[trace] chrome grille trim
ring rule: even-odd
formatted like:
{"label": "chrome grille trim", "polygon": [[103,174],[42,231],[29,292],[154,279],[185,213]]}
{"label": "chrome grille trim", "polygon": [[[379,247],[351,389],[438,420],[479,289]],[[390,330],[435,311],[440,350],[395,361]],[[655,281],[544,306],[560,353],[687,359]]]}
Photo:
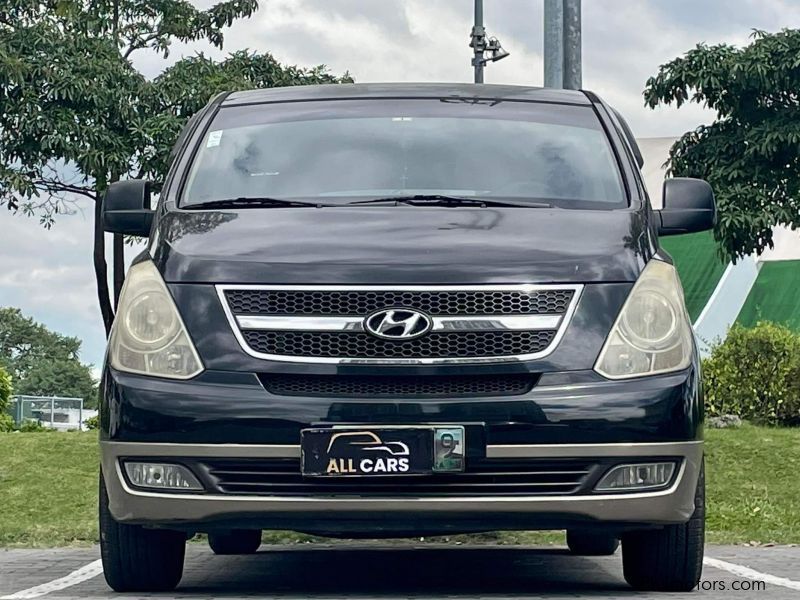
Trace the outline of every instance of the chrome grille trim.
{"label": "chrome grille trim", "polygon": [[[561,315],[500,315],[460,317],[446,316],[437,316],[431,317],[433,324],[431,331],[478,331],[485,330],[494,331],[503,330],[514,331],[547,330],[557,329],[562,319]],[[307,316],[285,316],[237,315],[236,320],[241,329],[256,330],[301,331],[335,331],[364,332],[364,316],[327,316],[323,317]]]}
{"label": "chrome grille trim", "polygon": [[[243,350],[249,355],[260,359],[283,362],[327,364],[373,364],[394,365],[504,363],[541,359],[552,353],[560,342],[576,309],[584,286],[580,284],[522,284],[500,285],[382,285],[376,286],[354,285],[288,285],[220,284],[215,286],[221,304],[235,337]],[[289,315],[274,316],[260,315],[234,315],[224,293],[231,290],[345,291],[476,292],[512,292],[529,293],[552,290],[568,290],[574,293],[564,314],[432,316],[440,331],[500,330],[529,331],[556,329],[556,334],[548,347],[539,352],[509,356],[441,358],[420,357],[412,359],[402,358],[324,357],[299,356],[261,353],[251,348],[243,336],[242,329],[286,331],[295,329],[299,318],[314,327],[303,331],[363,331],[363,318],[368,315],[356,317],[327,316],[323,317],[310,316],[296,317]],[[527,319],[532,326],[520,328],[521,319]],[[268,321],[279,323],[280,327],[266,327]],[[260,326],[251,327],[243,324]]]}

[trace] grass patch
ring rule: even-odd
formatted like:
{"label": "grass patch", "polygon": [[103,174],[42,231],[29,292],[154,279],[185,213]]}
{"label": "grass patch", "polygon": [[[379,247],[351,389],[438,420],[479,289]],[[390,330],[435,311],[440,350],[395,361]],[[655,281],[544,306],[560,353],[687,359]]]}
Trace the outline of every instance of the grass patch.
{"label": "grass patch", "polygon": [[96,509],[98,466],[97,432],[1,433],[0,435],[0,546],[61,546],[92,543],[97,540]]}
{"label": "grass patch", "polygon": [[[97,434],[89,433],[26,433],[0,434],[0,546],[19,546],[40,547],[96,544]],[[767,428],[746,425],[739,429],[711,430],[707,432],[706,449],[708,496],[708,541],[718,543],[768,542],[783,543],[800,543],[800,478],[796,475],[800,467],[800,429]],[[563,534],[556,532],[505,532],[448,537],[449,542],[505,544],[547,544],[563,542]],[[291,532],[265,532],[264,537],[266,543],[313,543],[321,539]],[[438,542],[446,538],[429,538],[424,541]]]}
{"label": "grass patch", "polygon": [[717,543],[737,543],[750,541],[784,543],[800,543],[800,428],[768,428],[745,425],[737,430],[709,430],[706,435],[707,513],[708,540]]}

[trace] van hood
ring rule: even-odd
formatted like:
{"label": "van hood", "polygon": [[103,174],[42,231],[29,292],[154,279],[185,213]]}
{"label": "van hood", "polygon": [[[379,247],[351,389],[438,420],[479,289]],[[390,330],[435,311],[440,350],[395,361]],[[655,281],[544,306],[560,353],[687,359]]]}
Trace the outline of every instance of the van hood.
{"label": "van hood", "polygon": [[166,282],[195,283],[445,284],[634,282],[653,251],[644,211],[499,208],[399,206],[312,208],[280,208],[213,211],[166,210],[158,220],[150,251]]}

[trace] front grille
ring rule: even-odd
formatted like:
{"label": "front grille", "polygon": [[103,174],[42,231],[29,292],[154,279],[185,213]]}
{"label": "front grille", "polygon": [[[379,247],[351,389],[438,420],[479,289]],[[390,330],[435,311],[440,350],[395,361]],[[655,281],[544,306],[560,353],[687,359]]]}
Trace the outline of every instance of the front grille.
{"label": "front grille", "polygon": [[483,291],[475,290],[453,291],[386,291],[336,290],[324,291],[241,289],[235,289],[224,292],[233,314],[262,315],[365,315],[378,310],[394,307],[403,307],[417,309],[432,315],[485,315],[508,314],[561,314],[565,313],[575,293],[572,289],[553,289],[529,291]]}
{"label": "front grille", "polygon": [[[381,364],[404,363],[508,362],[541,358],[552,352],[575,310],[582,285],[557,285],[510,284],[506,285],[446,286],[358,286],[218,285],[217,291],[229,321],[243,350],[254,357],[278,361],[319,363],[366,362]],[[416,339],[404,339],[406,328],[416,324],[421,328]],[[396,319],[394,330],[385,328],[388,319],[389,324]]]}
{"label": "front grille", "polygon": [[405,341],[384,340],[365,333],[310,331],[282,331],[244,330],[243,334],[247,344],[257,352],[267,354],[322,357],[385,358],[415,359],[421,357],[444,358],[457,358],[495,356],[511,356],[541,352],[549,346],[557,333],[553,330],[528,331],[448,332],[433,332],[419,338]]}
{"label": "front grille", "polygon": [[487,375],[427,376],[324,375],[264,374],[259,377],[266,389],[273,394],[287,396],[370,398],[431,398],[446,397],[451,398],[507,396],[521,395],[529,392],[535,381],[531,375],[525,374]]}
{"label": "front grille", "polygon": [[594,461],[582,459],[553,460],[472,458],[467,460],[465,473],[399,477],[323,478],[304,478],[300,473],[299,459],[236,459],[204,461],[200,472],[207,472],[213,493],[237,495],[347,497],[502,496],[571,495],[587,490],[600,465]]}

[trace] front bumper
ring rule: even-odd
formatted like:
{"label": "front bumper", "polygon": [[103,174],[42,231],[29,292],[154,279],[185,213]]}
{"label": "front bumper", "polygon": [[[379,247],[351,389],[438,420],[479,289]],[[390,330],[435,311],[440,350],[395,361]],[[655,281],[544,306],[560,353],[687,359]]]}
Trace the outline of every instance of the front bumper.
{"label": "front bumper", "polygon": [[[592,371],[546,372],[532,375],[537,381],[527,394],[509,396],[412,398],[366,398],[275,395],[266,389],[255,372],[207,371],[188,381],[174,381],[119,372],[106,366],[102,384],[100,438],[120,442],[203,444],[297,444],[302,428],[335,425],[366,424],[372,425],[459,424],[470,426],[467,453],[482,454],[484,446],[538,443],[543,444],[575,444],[644,443],[690,441],[702,438],[702,396],[698,369],[695,364],[686,371],[619,381],[606,380]],[[520,374],[513,365],[475,366],[468,369],[443,367],[366,369],[372,375],[432,376],[458,374]],[[363,374],[363,368],[333,370],[329,375]],[[302,375],[317,372],[303,365],[295,374]]]}
{"label": "front bumper", "polygon": [[243,528],[286,529],[335,534],[357,533],[432,532],[437,533],[502,529],[558,529],[573,527],[619,530],[687,521],[693,512],[695,492],[703,457],[702,441],[659,443],[498,445],[486,447],[487,459],[535,457],[551,459],[583,457],[613,457],[621,463],[644,458],[669,456],[681,459],[677,475],[669,488],[649,492],[608,494],[484,497],[479,495],[454,497],[324,497],[243,496],[202,493],[163,493],[132,488],[123,477],[120,460],[124,458],[153,457],[175,460],[181,458],[297,458],[300,447],[291,445],[188,444],[121,442],[102,441],[101,446],[102,468],[107,489],[111,514],[120,522],[202,531],[218,528]]}

